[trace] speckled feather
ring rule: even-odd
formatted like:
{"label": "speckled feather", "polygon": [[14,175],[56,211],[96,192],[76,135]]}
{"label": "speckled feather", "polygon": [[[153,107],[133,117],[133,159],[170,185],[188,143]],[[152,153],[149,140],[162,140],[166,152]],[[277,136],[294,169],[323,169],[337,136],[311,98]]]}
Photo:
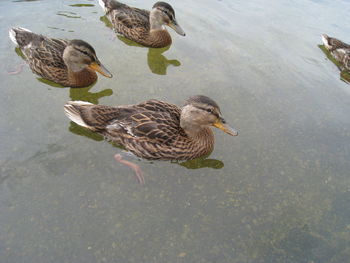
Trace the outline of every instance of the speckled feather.
{"label": "speckled feather", "polygon": [[97,77],[96,73],[93,70],[85,69],[77,73],[69,72],[67,67],[63,59],[63,53],[69,42],[68,40],[50,38],[37,34],[23,30],[19,28],[14,28],[13,30],[16,34],[16,39],[20,49],[22,50],[32,71],[42,77],[64,86],[79,87],[87,86],[96,81]]}
{"label": "speckled feather", "polygon": [[181,109],[173,104],[157,100],[150,100],[139,104],[115,107],[89,104],[81,105],[72,102],[67,104],[64,109],[72,115],[80,116],[86,127],[103,135],[107,138],[121,145],[138,156],[145,159],[178,160],[184,160],[193,159],[211,152],[214,144],[214,138],[213,133],[210,128],[204,128],[197,138],[189,138],[185,132],[180,126],[180,117]]}
{"label": "speckled feather", "polygon": [[114,0],[101,0],[104,2],[106,10],[106,14],[113,26],[116,32],[142,45],[149,47],[164,47],[170,45],[172,41],[169,33],[165,30],[159,30],[150,35],[150,20],[149,22],[150,12],[147,10],[141,9],[128,6],[122,3],[118,2]]}
{"label": "speckled feather", "polygon": [[328,42],[331,47],[330,51],[331,50],[332,51],[336,49],[343,48],[350,48],[350,45],[347,44],[338,39],[329,37],[328,40]]}
{"label": "speckled feather", "polygon": [[331,53],[334,58],[346,68],[344,69],[350,70],[350,45],[345,43],[338,39],[330,37],[324,34],[322,37],[324,43],[326,47]]}

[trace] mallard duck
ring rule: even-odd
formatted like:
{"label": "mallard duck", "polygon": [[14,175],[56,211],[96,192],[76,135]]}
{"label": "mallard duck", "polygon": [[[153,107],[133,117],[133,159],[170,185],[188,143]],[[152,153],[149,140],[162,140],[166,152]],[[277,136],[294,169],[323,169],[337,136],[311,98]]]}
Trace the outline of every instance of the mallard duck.
{"label": "mallard duck", "polygon": [[18,45],[25,56],[28,63],[32,71],[40,76],[63,86],[76,87],[85,87],[90,85],[97,80],[97,76],[96,71],[107,77],[112,77],[112,74],[101,64],[96,55],[94,48],[85,41],[76,39],[72,40],[67,40],[51,38],[42,35],[36,34],[27,29],[18,27],[10,29],[9,34],[11,40]]}
{"label": "mallard duck", "polygon": [[144,46],[158,48],[164,47],[170,45],[172,41],[171,37],[165,27],[167,25],[176,31],[180,35],[185,36],[184,32],[175,19],[175,11],[170,5],[164,2],[158,2],[154,4],[152,10],[149,11],[128,6],[115,0],[99,0],[100,5],[103,7],[116,32],[131,40],[132,40]]}
{"label": "mallard duck", "polygon": [[137,156],[141,158],[152,160],[189,160],[208,154],[213,150],[214,142],[214,135],[210,126],[216,127],[233,136],[238,134],[233,128],[229,127],[221,116],[220,108],[217,103],[208,97],[199,95],[189,98],[181,109],[173,104],[153,99],[134,105],[129,105],[113,107],[109,106],[97,105],[81,101],[69,101],[64,107],[67,117],[74,122],[95,132],[102,134],[108,139],[120,145]]}
{"label": "mallard duck", "polygon": [[350,70],[350,45],[343,42],[335,38],[329,37],[328,35],[324,34],[322,36],[322,40],[327,50],[329,50],[333,57],[339,62],[348,70]]}

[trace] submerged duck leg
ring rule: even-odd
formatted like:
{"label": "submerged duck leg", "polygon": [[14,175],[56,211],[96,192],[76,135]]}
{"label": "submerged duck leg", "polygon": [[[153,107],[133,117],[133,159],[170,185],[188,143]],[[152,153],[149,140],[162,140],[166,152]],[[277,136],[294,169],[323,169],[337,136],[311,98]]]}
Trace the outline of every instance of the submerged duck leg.
{"label": "submerged duck leg", "polygon": [[145,180],[142,174],[144,174],[143,173],[140,167],[136,164],[132,162],[122,159],[122,155],[120,154],[115,154],[114,156],[115,160],[122,164],[123,164],[131,168],[134,172],[136,176],[139,183],[143,185],[145,184]]}
{"label": "submerged duck leg", "polygon": [[22,63],[18,65],[15,70],[7,70],[7,74],[11,75],[15,75],[20,74],[23,70],[24,65],[25,67],[25,63]]}

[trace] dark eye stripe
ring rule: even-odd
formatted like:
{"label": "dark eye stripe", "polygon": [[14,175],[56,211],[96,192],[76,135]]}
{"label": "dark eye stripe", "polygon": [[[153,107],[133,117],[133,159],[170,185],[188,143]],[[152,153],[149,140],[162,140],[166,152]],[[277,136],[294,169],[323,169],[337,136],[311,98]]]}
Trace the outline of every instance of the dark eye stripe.
{"label": "dark eye stripe", "polygon": [[76,49],[87,56],[92,60],[95,61],[96,60],[94,56],[90,53],[84,50],[77,48]]}
{"label": "dark eye stripe", "polygon": [[219,115],[218,113],[217,115],[216,111],[215,113],[213,109],[209,108],[205,108],[196,106],[197,108],[202,110],[205,111],[206,111],[214,115],[218,118],[219,118],[223,120]]}
{"label": "dark eye stripe", "polygon": [[76,47],[77,50],[86,55],[89,55],[87,51],[77,48]]}
{"label": "dark eye stripe", "polygon": [[160,8],[160,10],[166,14],[172,21],[174,18],[173,14],[168,10],[166,9]]}

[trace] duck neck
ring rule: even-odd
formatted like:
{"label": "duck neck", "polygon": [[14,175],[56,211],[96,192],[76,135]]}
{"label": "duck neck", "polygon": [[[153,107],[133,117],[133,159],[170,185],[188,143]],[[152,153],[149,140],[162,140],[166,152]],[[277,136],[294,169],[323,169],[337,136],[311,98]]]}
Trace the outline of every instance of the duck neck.
{"label": "duck neck", "polygon": [[212,152],[214,147],[214,135],[212,129],[209,127],[205,127],[195,133],[186,131],[187,134],[191,139],[193,143],[196,150],[194,156],[192,156],[192,158],[196,158],[203,155],[206,155]]}
{"label": "duck neck", "polygon": [[167,46],[171,44],[172,40],[170,35],[166,29],[160,11],[156,9],[153,9],[150,13],[150,29],[149,36],[147,41],[147,45],[150,47],[158,48]]}
{"label": "duck neck", "polygon": [[196,132],[190,132],[186,131],[187,135],[191,138],[198,141],[203,141],[209,144],[213,143],[214,139],[214,135],[212,129],[208,127],[205,127]]}
{"label": "duck neck", "polygon": [[65,75],[64,73],[67,83],[64,85],[75,87],[85,87],[90,85],[96,81],[97,79],[97,75],[95,71],[91,69],[85,64],[81,63],[77,56],[76,57],[76,52],[72,46],[68,46],[64,49],[63,56],[63,60],[66,66],[66,71],[64,71]]}
{"label": "duck neck", "polygon": [[194,141],[200,141],[200,142],[205,144],[206,145],[211,145],[211,147],[214,143],[214,135],[212,129],[209,127],[196,126],[191,123],[192,122],[187,122],[181,118],[180,125],[183,129],[189,138],[190,138]]}
{"label": "duck neck", "polygon": [[150,13],[150,18],[149,16],[150,24],[150,31],[155,31],[164,30],[166,31],[163,20],[162,19],[160,11],[156,9],[153,9]]}
{"label": "duck neck", "polygon": [[97,79],[97,74],[92,70],[88,68],[83,68],[85,69],[78,71],[80,72],[75,72],[71,70],[68,67],[68,75],[70,86],[75,87],[86,87],[94,83]]}

